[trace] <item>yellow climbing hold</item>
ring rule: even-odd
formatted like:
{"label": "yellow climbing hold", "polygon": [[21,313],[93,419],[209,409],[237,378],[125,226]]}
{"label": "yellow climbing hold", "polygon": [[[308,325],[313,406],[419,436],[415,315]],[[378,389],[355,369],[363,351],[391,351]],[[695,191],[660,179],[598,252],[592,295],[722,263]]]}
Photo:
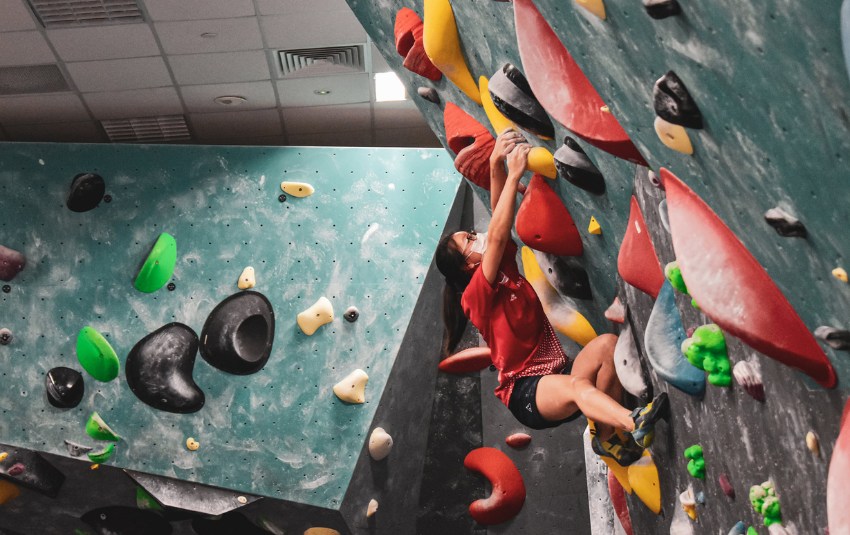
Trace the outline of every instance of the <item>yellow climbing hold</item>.
{"label": "yellow climbing hold", "polygon": [[313,527],[315,528],[310,528],[305,531],[303,535],[340,535],[340,533],[333,529],[329,528],[317,527]]}
{"label": "yellow climbing hold", "polygon": [[592,234],[601,235],[602,231],[601,227],[595,218],[592,215],[588,228],[588,232]]}
{"label": "yellow climbing hold", "polygon": [[239,277],[238,284],[238,289],[247,289],[255,287],[255,273],[253,267],[250,266],[245,268]]}
{"label": "yellow climbing hold", "polygon": [[489,82],[486,77],[482,76],[479,79],[480,96],[485,113],[494,130],[497,135],[501,134],[505,129],[510,128],[517,130],[513,122],[504,116],[495,106],[490,95],[488,86]]}
{"label": "yellow climbing hold", "polygon": [[628,473],[629,481],[635,493],[647,507],[656,514],[659,514],[661,509],[661,497],[658,471],[649,451],[644,449],[641,459],[629,466]]}
{"label": "yellow climbing hold", "polygon": [[[614,460],[608,457],[600,457],[608,467],[610,471],[614,473],[615,477],[628,494],[632,494],[633,490],[628,478],[628,467],[624,467],[620,465]],[[592,420],[588,419],[588,423],[591,433],[595,433],[595,424]],[[615,430],[621,440],[625,442],[626,439],[621,430]]]}
{"label": "yellow climbing hold", "polygon": [[92,464],[90,468],[91,470],[95,470],[99,468],[100,466],[100,464]]}
{"label": "yellow climbing hold", "polygon": [[4,452],[2,453],[0,453],[0,462],[1,462],[7,458],[8,454],[9,453]]}
{"label": "yellow climbing hold", "polygon": [[554,162],[553,154],[545,148],[541,147],[534,147],[529,152],[528,157],[527,170],[534,173],[538,173],[551,179],[557,179],[557,169]]}
{"label": "yellow climbing hold", "polygon": [[369,377],[362,369],[356,369],[341,381],[334,386],[333,390],[337,397],[343,401],[354,404],[361,404],[365,402],[365,387]]}
{"label": "yellow climbing hold", "polygon": [[838,267],[840,268],[836,268],[832,271],[832,275],[840,280],[844,282],[848,282],[848,275],[846,271],[842,268]]}
{"label": "yellow climbing hold", "polygon": [[244,496],[239,496],[238,495],[237,500],[240,504],[247,504],[248,501],[246,497]]}
{"label": "yellow climbing hold", "polygon": [[815,455],[819,456],[820,454],[819,441],[817,436],[811,431],[807,433],[806,440],[806,445]]}
{"label": "yellow climbing hold", "polygon": [[194,451],[198,449],[200,445],[200,444],[191,437],[189,437],[186,442],[186,445],[188,449]]}
{"label": "yellow climbing hold", "polygon": [[423,44],[427,55],[433,64],[463,92],[478,104],[482,104],[480,92],[469,70],[462,53],[455,17],[449,0],[424,0],[424,17]]}
{"label": "yellow climbing hold", "polygon": [[588,11],[592,14],[603,20],[607,19],[606,18],[605,9],[602,0],[574,0],[576,3]]}
{"label": "yellow climbing hold", "polygon": [[314,194],[314,188],[310,184],[298,182],[282,182],[280,188],[286,193],[295,197],[304,197]]}
{"label": "yellow climbing hold", "polygon": [[375,499],[371,499],[368,505],[366,514],[367,518],[368,518],[375,514],[375,513],[378,509],[378,503]]}
{"label": "yellow climbing hold", "polygon": [[0,480],[0,505],[7,503],[12,500],[19,496],[20,492],[17,486],[9,482],[4,480]]}
{"label": "yellow climbing hold", "polygon": [[319,327],[333,321],[334,317],[333,308],[329,300],[322,296],[315,304],[297,316],[297,322],[302,331],[307,335],[313,335]]}
{"label": "yellow climbing hold", "polygon": [[693,155],[693,147],[686,131],[682,126],[670,123],[659,117],[656,117],[654,125],[657,135],[664,145],[672,149],[689,155]]}

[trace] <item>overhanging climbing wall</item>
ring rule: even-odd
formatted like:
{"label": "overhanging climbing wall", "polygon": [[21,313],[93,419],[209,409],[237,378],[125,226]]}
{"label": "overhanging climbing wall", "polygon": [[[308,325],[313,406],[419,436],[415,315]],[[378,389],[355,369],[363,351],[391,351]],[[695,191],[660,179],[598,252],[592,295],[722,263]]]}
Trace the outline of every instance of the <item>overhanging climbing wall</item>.
{"label": "overhanging climbing wall", "polygon": [[[10,292],[1,294],[0,326],[12,330],[13,341],[0,349],[3,371],[0,404],[5,413],[0,432],[5,443],[65,455],[64,439],[101,448],[84,430],[89,414],[95,410],[122,437],[109,464],[332,509],[339,508],[452,203],[459,179],[444,151],[428,149],[269,148],[0,144],[0,243],[25,254],[28,267],[9,283]],[[246,376],[227,375],[197,357],[193,378],[206,394],[206,404],[198,413],[181,415],[158,411],[140,402],[128,388],[123,360],[137,341],[169,322],[183,322],[200,334],[208,314],[223,298],[239,292],[237,279],[245,266],[254,266],[258,290],[272,302],[277,322],[272,356],[261,372]],[[47,404],[44,373],[57,365],[80,369],[74,349],[78,331],[88,325],[105,334],[123,366],[117,379],[101,384],[85,373],[85,397],[77,409],[63,410]],[[176,287],[144,295],[132,286],[144,258],[162,231],[175,236],[178,263],[171,280]],[[84,171],[103,175],[111,200],[86,213],[74,213],[64,206],[71,178]],[[324,295],[332,304],[337,318],[308,338],[296,325],[296,316]],[[365,405],[345,405],[331,392],[334,385],[357,367],[369,373]],[[281,181],[307,182],[317,190],[311,197],[279,199]],[[341,315],[351,305],[359,307],[360,319],[347,323]],[[185,448],[188,436],[201,444],[196,452]]]}

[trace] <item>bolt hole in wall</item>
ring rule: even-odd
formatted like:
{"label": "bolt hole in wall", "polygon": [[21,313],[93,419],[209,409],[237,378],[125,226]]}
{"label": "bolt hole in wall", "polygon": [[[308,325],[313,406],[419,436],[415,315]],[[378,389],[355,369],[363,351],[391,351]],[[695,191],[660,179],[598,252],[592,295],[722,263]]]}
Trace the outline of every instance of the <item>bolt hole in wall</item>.
{"label": "bolt hole in wall", "polygon": [[[411,149],[235,148],[178,147],[148,147],[0,144],[0,223],[3,243],[23,253],[29,261],[24,271],[6,285],[1,323],[12,332],[12,342],[0,347],[4,392],[27,392],[13,397],[3,414],[41,414],[40,426],[1,426],[5,442],[64,455],[64,440],[87,444],[85,426],[88,415],[97,410],[121,438],[109,464],[327,507],[341,501],[371,419],[411,314],[460,179],[448,158],[436,158],[441,149]],[[186,324],[199,334],[210,312],[224,299],[239,292],[237,281],[246,266],[255,268],[255,287],[273,306],[276,326],[271,357],[257,373],[243,377],[222,372],[196,357],[193,377],[207,400],[200,411],[190,414],[163,413],[143,403],[129,390],[124,372],[126,355],[141,339],[172,321]],[[87,390],[77,412],[67,413],[50,405],[44,394],[44,373],[57,366],[81,369],[74,350],[78,332],[88,325],[105,336],[119,357],[119,377],[102,384],[84,372]],[[163,231],[176,240],[176,263],[168,288],[145,294],[134,289],[134,279]],[[112,201],[75,214],[64,205],[73,176],[96,168]],[[370,372],[364,405],[338,404],[331,388],[357,367]],[[263,317],[251,315],[237,327],[234,339],[240,353],[250,358],[262,356],[263,348],[255,342],[269,334]],[[306,337],[297,326],[296,316],[322,296],[333,297],[334,321]],[[309,183],[316,191],[308,198],[281,194],[281,181]],[[184,447],[188,436],[200,443],[200,449],[222,454],[210,462]],[[358,306],[360,319],[350,324],[341,317],[349,306]],[[242,450],[241,462],[232,462],[225,453]],[[277,481],[253,476],[274,473]]]}

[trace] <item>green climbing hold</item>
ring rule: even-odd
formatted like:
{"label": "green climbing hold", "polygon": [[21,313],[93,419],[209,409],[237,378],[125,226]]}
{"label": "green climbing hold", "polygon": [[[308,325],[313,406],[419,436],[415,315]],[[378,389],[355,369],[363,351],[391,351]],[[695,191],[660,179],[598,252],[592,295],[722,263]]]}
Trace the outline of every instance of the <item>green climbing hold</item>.
{"label": "green climbing hold", "polygon": [[749,498],[755,512],[764,516],[764,526],[769,526],[777,523],[781,524],[781,514],[779,501],[775,494],[775,490],[772,481],[767,481],[759,485],[755,485],[750,488]]}
{"label": "green climbing hold", "polygon": [[682,277],[681,272],[676,261],[666,264],[664,271],[665,278],[670,282],[673,287],[682,293],[689,294],[687,287]]}
{"label": "green climbing hold", "polygon": [[139,509],[150,510],[162,511],[163,507],[142,487],[137,487],[137,506]]}
{"label": "green climbing hold", "polygon": [[120,364],[115,351],[100,333],[91,327],[84,327],[78,335],[76,349],[79,362],[88,373],[97,380],[103,382],[109,382],[118,376]]}
{"label": "green climbing hold", "polygon": [[731,369],[724,335],[719,327],[713,324],[709,324],[697,328],[694,332],[692,337],[685,340],[681,347],[683,353],[692,365],[709,373],[707,381],[716,386],[731,386]]}
{"label": "green climbing hold", "polygon": [[89,459],[94,463],[105,463],[110,458],[114,451],[114,444],[109,444],[102,452],[96,453],[88,453]]}
{"label": "green climbing hold", "polygon": [[176,241],[172,236],[166,233],[162,233],[158,239],[143,265],[135,281],[135,288],[141,292],[150,293],[155,292],[166,284],[172,276],[176,263]]}
{"label": "green climbing hold", "polygon": [[694,478],[705,479],[705,461],[703,455],[703,448],[699,445],[695,445],[685,449],[684,456],[690,460],[688,463],[687,468],[689,472]]}
{"label": "green climbing hold", "polygon": [[747,531],[747,535],[758,535],[758,534],[754,527],[750,526]]}
{"label": "green climbing hold", "polygon": [[117,442],[120,438],[102,419],[96,412],[93,412],[86,425],[86,433],[94,439]]}

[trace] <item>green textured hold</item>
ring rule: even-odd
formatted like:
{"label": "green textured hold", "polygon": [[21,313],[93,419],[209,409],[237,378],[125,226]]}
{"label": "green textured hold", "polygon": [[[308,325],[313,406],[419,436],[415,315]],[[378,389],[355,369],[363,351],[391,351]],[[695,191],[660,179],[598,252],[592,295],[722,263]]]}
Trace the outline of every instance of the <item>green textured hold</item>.
{"label": "green textured hold", "polygon": [[719,327],[713,324],[709,324],[697,328],[694,332],[692,337],[687,339],[682,343],[681,350],[692,365],[709,373],[707,381],[716,386],[731,386],[731,369],[724,335]]}
{"label": "green textured hold", "polygon": [[694,478],[705,479],[705,461],[703,455],[703,448],[699,445],[695,445],[685,449],[684,456],[690,460],[688,463],[687,468],[689,472]]}
{"label": "green textured hold", "polygon": [[153,510],[162,511],[163,507],[142,487],[137,487],[137,508],[145,510]]}
{"label": "green textured hold", "polygon": [[134,285],[136,289],[142,292],[149,293],[155,292],[166,284],[172,276],[176,263],[176,241],[172,236],[166,233],[162,233],[158,239],[143,265],[137,277]]}
{"label": "green textured hold", "polygon": [[767,481],[759,485],[755,485],[750,488],[749,498],[755,512],[764,516],[764,526],[769,526],[777,523],[781,524],[781,513],[779,500],[776,496],[774,487],[772,481]]}
{"label": "green textured hold", "polygon": [[112,347],[100,333],[91,327],[84,327],[80,332],[77,339],[76,350],[79,362],[86,371],[97,380],[103,382],[108,382],[118,377],[120,365],[118,357]]}
{"label": "green textured hold", "polygon": [[674,288],[683,293],[689,294],[687,287],[682,277],[677,261],[674,261],[669,263],[665,266],[664,273],[665,278],[669,281]]}
{"label": "green textured hold", "polygon": [[747,535],[758,535],[758,534],[754,527],[750,526],[747,531]]}
{"label": "green textured hold", "polygon": [[94,463],[105,463],[110,458],[114,451],[114,444],[109,444],[102,452],[96,453],[88,453],[89,459]]}
{"label": "green textured hold", "polygon": [[86,425],[86,431],[88,435],[97,440],[100,440],[117,442],[120,438],[102,419],[96,412],[93,412]]}

